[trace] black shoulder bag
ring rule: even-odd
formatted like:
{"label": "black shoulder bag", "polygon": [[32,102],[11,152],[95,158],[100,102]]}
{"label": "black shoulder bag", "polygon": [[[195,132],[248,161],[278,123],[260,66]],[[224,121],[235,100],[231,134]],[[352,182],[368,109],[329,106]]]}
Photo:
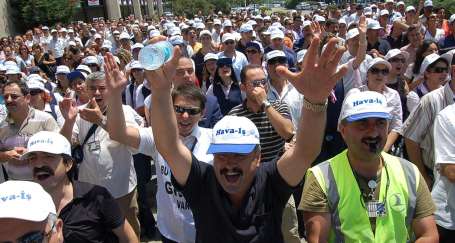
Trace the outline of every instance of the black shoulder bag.
{"label": "black shoulder bag", "polygon": [[97,124],[93,124],[88,131],[86,136],[82,144],[79,144],[72,148],[72,156],[75,163],[76,169],[74,177],[75,180],[79,179],[78,178],[78,169],[81,162],[82,164],[82,162],[84,158],[83,148],[85,144],[86,144],[88,140],[95,132],[98,127],[98,125]]}

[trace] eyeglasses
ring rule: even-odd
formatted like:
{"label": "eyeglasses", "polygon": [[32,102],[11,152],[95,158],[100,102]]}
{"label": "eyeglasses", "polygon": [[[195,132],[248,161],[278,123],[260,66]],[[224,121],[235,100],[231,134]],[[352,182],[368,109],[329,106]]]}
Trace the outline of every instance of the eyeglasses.
{"label": "eyeglasses", "polygon": [[444,73],[448,72],[448,68],[446,67],[435,67],[430,69],[427,71],[434,73]]}
{"label": "eyeglasses", "polygon": [[252,86],[255,87],[265,86],[267,84],[267,80],[265,79],[261,79],[263,80],[255,80],[251,81]]}
{"label": "eyeglasses", "polygon": [[11,94],[4,94],[3,96],[5,100],[8,100],[10,98],[13,100],[17,100],[18,98],[23,97],[23,95]]}
{"label": "eyeglasses", "polygon": [[387,69],[381,69],[373,67],[374,68],[372,68],[368,71],[371,72],[371,73],[376,75],[381,74],[385,76],[389,74],[389,70]]}
{"label": "eyeglasses", "polygon": [[32,89],[34,90],[30,90],[30,92],[29,92],[31,96],[35,96],[41,94],[42,90],[36,89]]}
{"label": "eyeglasses", "polygon": [[247,52],[245,53],[256,54],[259,52],[259,51],[255,49],[250,49],[245,51]]}
{"label": "eyeglasses", "polygon": [[179,114],[184,114],[185,112],[189,114],[187,115],[193,116],[198,114],[201,113],[201,108],[195,107],[184,107],[175,105],[174,108],[175,112]]}
{"label": "eyeglasses", "polygon": [[35,232],[30,232],[24,235],[17,239],[17,242],[20,243],[42,243],[46,235],[47,237],[48,235],[41,231],[33,231]]}
{"label": "eyeglasses", "polygon": [[287,59],[284,57],[277,57],[279,58],[274,58],[268,61],[267,62],[268,65],[285,64],[287,63]]}
{"label": "eyeglasses", "polygon": [[229,41],[224,42],[224,44],[228,45],[235,44],[235,41],[231,40],[227,40]]}
{"label": "eyeglasses", "polygon": [[399,62],[404,63],[407,61],[403,58],[392,58],[388,61],[391,62]]}

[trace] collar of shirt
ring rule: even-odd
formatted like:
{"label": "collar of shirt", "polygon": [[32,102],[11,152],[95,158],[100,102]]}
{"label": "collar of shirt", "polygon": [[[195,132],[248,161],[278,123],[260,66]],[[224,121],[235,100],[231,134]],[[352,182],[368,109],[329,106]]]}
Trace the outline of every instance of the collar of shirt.
{"label": "collar of shirt", "polygon": [[451,104],[455,102],[455,94],[451,87],[451,82],[453,82],[454,81],[450,81],[446,83],[444,87],[445,90],[444,91],[445,95],[444,98],[447,103],[447,104]]}
{"label": "collar of shirt", "polygon": [[279,100],[281,101],[286,98],[286,97],[291,90],[294,89],[293,85],[289,82],[287,82],[283,88],[283,89],[280,95],[273,85],[270,84],[269,87],[269,99],[275,100]]}

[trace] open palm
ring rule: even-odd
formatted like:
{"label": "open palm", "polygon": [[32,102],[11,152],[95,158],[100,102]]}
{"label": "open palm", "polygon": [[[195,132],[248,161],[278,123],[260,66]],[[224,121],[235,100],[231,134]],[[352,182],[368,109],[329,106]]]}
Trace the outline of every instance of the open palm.
{"label": "open palm", "polygon": [[117,94],[122,92],[128,83],[127,79],[126,78],[120,70],[112,55],[113,54],[107,53],[105,57],[104,58],[104,64],[105,78],[106,84],[108,91]]}

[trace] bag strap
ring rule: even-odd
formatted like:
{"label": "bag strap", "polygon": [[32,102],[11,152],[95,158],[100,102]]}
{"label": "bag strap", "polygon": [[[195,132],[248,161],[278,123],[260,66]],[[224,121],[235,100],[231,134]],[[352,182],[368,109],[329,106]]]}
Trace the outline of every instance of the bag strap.
{"label": "bag strap", "polygon": [[4,179],[4,181],[8,181],[9,179],[7,172],[3,164],[1,165]]}
{"label": "bag strap", "polygon": [[93,135],[98,127],[98,124],[93,124],[88,131],[88,132],[82,144],[81,143],[81,147],[83,147],[91,136]]}

